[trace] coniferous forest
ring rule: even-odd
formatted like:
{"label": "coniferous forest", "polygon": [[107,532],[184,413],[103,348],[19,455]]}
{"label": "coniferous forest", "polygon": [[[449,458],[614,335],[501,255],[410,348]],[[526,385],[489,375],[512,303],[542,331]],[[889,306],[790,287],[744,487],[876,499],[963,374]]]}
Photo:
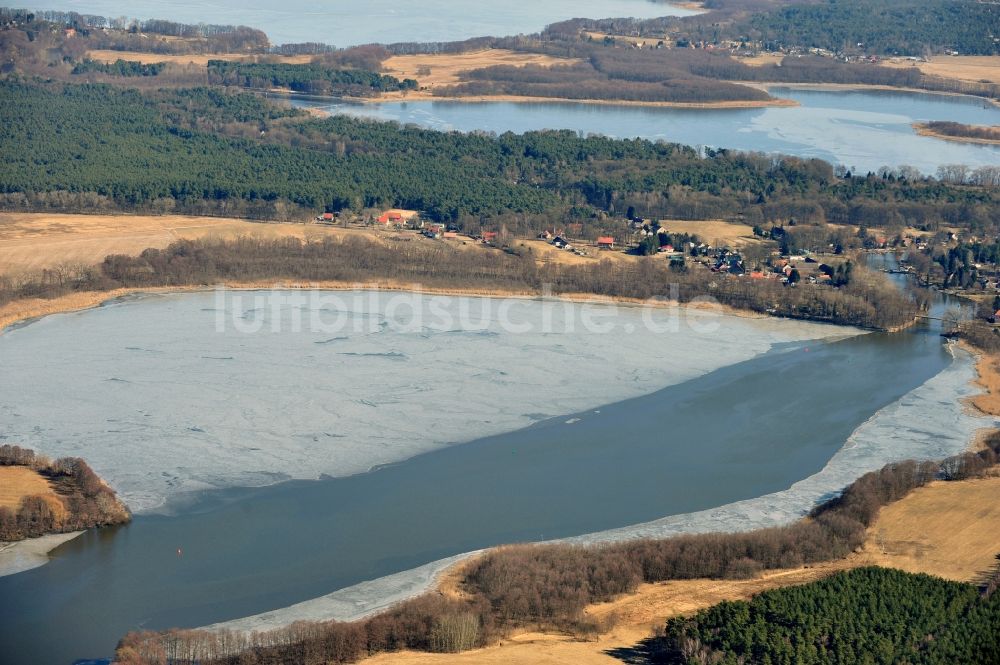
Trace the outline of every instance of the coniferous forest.
{"label": "coniferous forest", "polygon": [[6,157],[0,168],[0,208],[29,210],[190,212],[272,219],[324,211],[394,206],[422,210],[431,220],[450,221],[475,218],[477,223],[507,212],[526,215],[525,230],[543,228],[553,217],[623,214],[630,206],[641,216],[690,219],[737,218],[750,223],[789,219],[870,226],[959,224],[972,228],[998,225],[1000,193],[994,188],[966,186],[994,176],[991,166],[968,172],[959,183],[891,172],[840,177],[826,161],[718,150],[705,153],[674,144],[580,136],[570,131],[544,131],[496,136],[435,131],[343,117],[315,119],[255,96],[205,88],[142,92],[97,84],[76,85],[23,79],[0,81],[0,149]]}
{"label": "coniferous forest", "polygon": [[976,586],[874,566],[841,573],[815,583],[763,592],[748,602],[724,602],[690,617],[671,619],[656,648],[663,662],[691,665],[709,662],[730,665],[747,662],[777,665],[805,664],[855,665],[861,663],[892,665],[899,663],[924,664],[979,663],[983,665],[1000,662],[1000,594],[981,594]]}

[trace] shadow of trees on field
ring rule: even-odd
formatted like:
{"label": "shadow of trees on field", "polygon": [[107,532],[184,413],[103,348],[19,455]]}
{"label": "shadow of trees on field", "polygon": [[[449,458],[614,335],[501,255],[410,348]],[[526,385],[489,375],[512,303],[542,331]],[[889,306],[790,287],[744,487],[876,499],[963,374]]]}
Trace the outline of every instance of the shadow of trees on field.
{"label": "shadow of trees on field", "polygon": [[630,665],[644,665],[661,662],[664,662],[657,657],[658,650],[657,645],[658,639],[654,636],[645,639],[632,646],[608,649],[603,652],[608,655]]}

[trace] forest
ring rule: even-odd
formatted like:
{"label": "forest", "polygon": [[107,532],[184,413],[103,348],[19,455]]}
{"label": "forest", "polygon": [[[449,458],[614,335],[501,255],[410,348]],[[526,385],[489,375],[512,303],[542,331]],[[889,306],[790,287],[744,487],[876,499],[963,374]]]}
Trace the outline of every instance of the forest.
{"label": "forest", "polygon": [[[157,19],[143,21],[121,17],[107,17],[68,11],[36,10],[0,7],[0,22],[12,21],[24,26],[32,37],[45,33],[49,24],[75,28],[81,40],[89,41],[91,48],[171,54],[204,53],[267,52],[269,44],[266,34],[260,30],[243,26],[202,24],[192,25]],[[175,37],[180,39],[164,39],[164,37]]]}
{"label": "forest", "polygon": [[805,585],[762,592],[749,601],[724,602],[688,618],[673,618],[667,623],[664,636],[656,640],[654,650],[659,662],[682,665],[758,663],[777,665],[807,664],[854,665],[858,663],[893,665],[900,663],[919,665],[1000,662],[1000,593],[980,593],[975,586],[896,570],[872,567],[838,573],[826,579]]}
{"label": "forest", "polygon": [[208,80],[210,84],[232,85],[258,89],[285,88],[304,93],[345,96],[370,96],[385,92],[416,89],[418,83],[410,78],[401,81],[394,77],[376,72],[354,69],[333,69],[313,64],[255,63],[218,60],[209,60],[208,65]]}
{"label": "forest", "polygon": [[1000,189],[975,184],[993,182],[995,168],[955,171],[946,183],[901,169],[867,174],[839,174],[825,161],[720,150],[698,151],[673,144],[579,136],[571,131],[544,131],[496,136],[435,131],[343,117],[315,119],[257,97],[201,88],[144,93],[101,85],[74,85],[24,80],[0,81],[0,149],[7,157],[0,166],[0,208],[10,210],[107,211],[113,210],[233,215],[261,219],[301,219],[323,211],[391,207],[421,210],[428,219],[483,226],[506,215],[516,232],[529,233],[568,220],[596,226],[601,218],[619,216],[632,206],[642,218],[739,219],[749,224],[784,222],[863,225],[870,228],[957,225],[973,229],[1000,228]]}
{"label": "forest", "polygon": [[[862,476],[837,497],[815,508],[809,517],[789,525],[745,533],[688,535],[659,540],[638,540],[598,546],[581,546],[557,544],[508,546],[492,550],[474,560],[463,572],[461,600],[434,593],[399,603],[386,612],[355,622],[299,622],[275,631],[247,633],[188,630],[132,632],[120,641],[115,660],[123,665],[243,665],[349,663],[382,652],[406,649],[437,652],[455,652],[490,644],[519,628],[559,629],[582,638],[608,629],[583,613],[585,606],[633,591],[640,583],[693,578],[748,579],[767,569],[791,567],[843,557],[860,545],[880,508],[935,479],[952,480],[978,476],[997,463],[1000,452],[1000,435],[993,433],[981,453],[968,453],[936,463],[900,462]],[[953,640],[942,640],[940,655],[960,655],[972,647],[958,640],[982,637],[996,644],[996,601],[972,607],[976,588],[958,585],[949,592],[932,595],[928,602],[955,597],[971,608],[961,616],[966,622],[954,627]],[[835,616],[846,625],[838,636],[867,636],[879,632],[886,617],[867,612],[841,612]],[[899,579],[898,597],[912,599],[926,592],[920,576]],[[851,587],[826,594],[835,608],[853,600]],[[926,621],[959,608],[957,603],[950,608],[928,609]],[[752,624],[752,638],[766,633],[761,618]],[[807,660],[802,662],[857,664],[858,660]],[[761,659],[725,662],[793,663],[797,661]],[[880,596],[871,596],[871,603],[887,614]],[[977,661],[973,659],[913,661],[933,663]],[[776,631],[791,631],[790,621],[772,628]],[[717,631],[706,628],[706,639],[717,639]],[[817,624],[802,620],[804,633]],[[679,662],[710,663],[707,650],[705,659]],[[844,616],[858,616],[856,623],[843,621]],[[907,613],[891,620],[898,625]],[[832,609],[823,616],[829,623]]]}
{"label": "forest", "polygon": [[994,39],[1000,32],[1000,11],[995,4],[970,0],[820,0],[816,2],[778,2],[771,0],[710,0],[705,4],[712,12],[683,18],[669,17],[641,20],[627,18],[591,19],[573,19],[548,26],[543,36],[564,38],[585,29],[613,34],[662,39],[667,37],[680,44],[717,44],[724,41],[759,44],[767,51],[820,48],[833,52],[861,53],[879,55],[923,56],[954,49],[963,55],[990,55],[1000,53],[1000,43]]}
{"label": "forest", "polygon": [[965,0],[825,0],[824,2],[795,4],[753,16],[745,23],[737,22],[732,28],[763,41],[769,51],[790,46],[817,47],[835,51],[860,50],[870,54],[917,56],[953,49],[964,55],[988,55],[1000,53],[1000,44],[993,39],[1000,31],[1000,8],[996,4]]}
{"label": "forest", "polygon": [[56,499],[40,496],[25,496],[16,511],[0,506],[0,541],[15,541],[47,534],[69,532],[95,527],[127,523],[131,518],[129,511],[118,499],[113,490],[104,483],[81,458],[61,458],[54,461],[31,450],[8,444],[0,445],[0,466],[20,466],[34,470],[52,485],[57,495]]}

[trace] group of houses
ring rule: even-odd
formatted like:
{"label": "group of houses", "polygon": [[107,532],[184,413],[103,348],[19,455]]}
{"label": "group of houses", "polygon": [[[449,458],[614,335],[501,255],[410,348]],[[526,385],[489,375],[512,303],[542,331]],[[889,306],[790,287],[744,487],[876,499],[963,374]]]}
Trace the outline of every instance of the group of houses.
{"label": "group of houses", "polygon": [[[558,249],[573,252],[579,255],[586,256],[586,251],[575,246],[562,233],[553,229],[547,229],[538,235],[539,239],[548,241]],[[599,236],[594,243],[599,250],[614,250],[616,243],[614,236],[604,236]]]}

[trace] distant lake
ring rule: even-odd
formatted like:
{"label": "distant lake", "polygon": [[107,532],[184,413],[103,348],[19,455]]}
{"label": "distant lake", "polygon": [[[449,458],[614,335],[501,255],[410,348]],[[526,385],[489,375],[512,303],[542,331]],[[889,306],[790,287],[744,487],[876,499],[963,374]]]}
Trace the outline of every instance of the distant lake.
{"label": "distant lake", "polygon": [[500,36],[535,33],[551,23],[577,17],[594,18],[617,17],[653,18],[667,15],[682,16],[698,13],[658,1],[646,0],[547,0],[540,2],[521,0],[493,3],[477,0],[460,4],[447,0],[427,0],[417,3],[398,2],[394,0],[368,0],[361,2],[346,0],[328,0],[324,2],[259,0],[219,0],[209,3],[156,0],[29,0],[16,6],[94,14],[109,17],[127,16],[141,19],[160,18],[186,23],[239,24],[265,30],[272,43],[321,42],[341,47],[371,43],[456,41],[479,36]]}
{"label": "distant lake", "polygon": [[910,165],[932,175],[940,164],[960,163],[975,167],[1000,164],[1000,147],[959,143],[917,135],[910,125],[915,122],[944,119],[967,124],[1000,125],[1000,108],[973,97],[877,90],[827,90],[775,86],[772,95],[796,100],[801,106],[746,109],[690,109],[567,103],[499,103],[428,101],[357,104],[316,100],[295,100],[295,105],[319,107],[332,112],[415,124],[438,130],[517,132],[547,129],[566,129],[621,138],[639,137],[693,145],[788,154],[819,158],[863,172],[889,166]]}

